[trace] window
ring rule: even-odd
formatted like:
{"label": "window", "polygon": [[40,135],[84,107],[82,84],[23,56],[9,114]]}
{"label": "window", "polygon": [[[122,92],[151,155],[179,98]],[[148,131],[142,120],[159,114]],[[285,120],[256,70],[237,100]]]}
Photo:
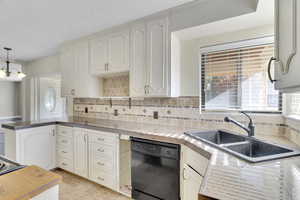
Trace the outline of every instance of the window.
{"label": "window", "polygon": [[262,38],[250,40],[211,47],[206,48],[201,50],[201,86],[202,110],[241,110],[257,112],[281,112],[281,96],[268,79],[267,72],[267,67],[269,59],[273,56],[274,48],[273,41],[273,37]]}
{"label": "window", "polygon": [[298,118],[300,117],[300,93],[295,93],[291,94],[286,94],[286,114],[290,116],[294,116]]}

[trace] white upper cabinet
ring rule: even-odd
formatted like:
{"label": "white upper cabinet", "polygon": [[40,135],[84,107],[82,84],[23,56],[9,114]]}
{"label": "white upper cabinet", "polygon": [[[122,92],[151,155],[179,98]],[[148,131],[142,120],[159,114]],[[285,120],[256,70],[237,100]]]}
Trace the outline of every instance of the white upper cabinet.
{"label": "white upper cabinet", "polygon": [[146,95],[147,76],[146,55],[146,25],[144,24],[137,24],[132,27],[131,34],[131,58],[130,79],[130,95],[133,96],[142,96]]}
{"label": "white upper cabinet", "polygon": [[106,38],[99,38],[101,39],[92,40],[90,43],[90,70],[92,74],[98,74],[105,73],[108,61],[108,42]]}
{"label": "white upper cabinet", "polygon": [[95,39],[90,40],[90,72],[94,75],[99,76],[107,74],[124,72],[129,71],[129,30],[125,30],[120,32],[112,33],[108,35],[98,37]]}
{"label": "white upper cabinet", "polygon": [[62,96],[85,97],[96,97],[100,96],[100,84],[101,84],[97,78],[92,76],[89,72],[89,49],[88,42],[79,42],[79,43],[66,47],[61,50],[60,58],[60,62],[62,70]]}
{"label": "white upper cabinet", "polygon": [[156,96],[162,97],[166,96],[170,96],[170,88],[169,84],[170,80],[170,76],[168,75],[171,66],[168,65],[169,58],[169,44],[168,17],[162,17],[154,19],[150,20],[147,20],[142,23],[138,24],[132,26],[131,33],[131,58],[130,81],[130,96],[141,96],[139,97],[149,96],[153,97]]}
{"label": "white upper cabinet", "polygon": [[168,39],[167,41],[168,33],[168,27],[167,18],[151,21],[147,23],[147,55],[148,77],[147,94],[150,96],[168,96],[168,67],[167,63],[168,47]]}
{"label": "white upper cabinet", "polygon": [[110,72],[118,72],[129,71],[129,32],[127,29],[126,31],[110,35],[110,36],[108,40],[108,60],[107,71]]}
{"label": "white upper cabinet", "polygon": [[[276,24],[275,35],[275,57],[270,62],[274,61],[275,65],[275,78],[271,74],[271,79],[275,80],[275,88],[284,92],[300,91],[300,81],[299,77],[300,71],[300,53],[297,49],[299,48],[300,44],[300,37],[299,33],[300,29],[300,21],[298,20],[300,11],[300,0],[275,0],[275,20]],[[270,64],[268,68],[273,67]]]}
{"label": "white upper cabinet", "polygon": [[64,96],[71,96],[74,91],[75,80],[73,75],[75,74],[74,69],[75,63],[73,57],[74,57],[73,53],[74,53],[72,49],[67,49],[63,51],[62,51],[60,55],[60,62],[62,73],[62,84],[61,95]]}

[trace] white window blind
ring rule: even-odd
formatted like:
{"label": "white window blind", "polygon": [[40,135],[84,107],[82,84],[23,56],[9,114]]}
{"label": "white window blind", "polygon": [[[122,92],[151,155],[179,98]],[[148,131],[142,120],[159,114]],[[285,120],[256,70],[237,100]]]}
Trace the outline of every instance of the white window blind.
{"label": "white window blind", "polygon": [[236,43],[233,48],[223,50],[207,52],[201,54],[201,60],[202,68],[201,72],[202,88],[202,110],[244,110],[258,112],[277,112],[281,110],[281,97],[278,91],[276,91],[268,79],[267,72],[267,67],[269,59],[273,56],[274,48],[273,43],[267,43],[251,45],[251,41],[247,41],[248,46],[239,46],[239,43]]}
{"label": "white window blind", "polygon": [[300,116],[300,93],[295,93],[293,94],[287,94],[286,97],[287,115],[295,115]]}

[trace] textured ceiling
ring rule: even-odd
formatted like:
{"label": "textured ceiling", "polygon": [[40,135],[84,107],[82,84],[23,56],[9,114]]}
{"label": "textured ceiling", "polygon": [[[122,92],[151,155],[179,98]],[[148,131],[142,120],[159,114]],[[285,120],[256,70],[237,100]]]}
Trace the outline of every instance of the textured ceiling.
{"label": "textured ceiling", "polygon": [[[0,0],[0,49],[4,46],[8,46],[13,48],[13,58],[19,60],[26,61],[53,54],[61,43],[67,40],[75,39],[98,31],[114,25],[120,24],[169,8],[191,1],[189,0]],[[1,59],[4,52],[0,51]]]}

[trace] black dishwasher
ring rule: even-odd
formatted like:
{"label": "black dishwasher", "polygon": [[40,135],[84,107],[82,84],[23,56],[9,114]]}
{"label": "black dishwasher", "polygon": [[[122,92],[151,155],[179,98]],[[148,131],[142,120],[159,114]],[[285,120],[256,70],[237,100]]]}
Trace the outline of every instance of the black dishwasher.
{"label": "black dishwasher", "polygon": [[131,167],[132,173],[132,198],[136,200],[179,200],[180,198],[180,145],[166,143],[136,138],[131,137],[132,161]]}

